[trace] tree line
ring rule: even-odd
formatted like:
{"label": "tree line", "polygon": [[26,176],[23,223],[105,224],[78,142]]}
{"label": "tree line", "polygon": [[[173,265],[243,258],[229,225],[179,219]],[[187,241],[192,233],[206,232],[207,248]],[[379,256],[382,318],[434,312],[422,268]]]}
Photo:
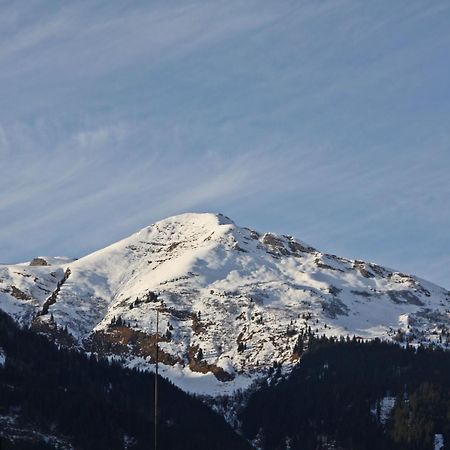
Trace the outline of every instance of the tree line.
{"label": "tree line", "polygon": [[[152,448],[154,427],[153,416],[154,405],[153,374],[123,368],[119,363],[93,355],[87,356],[77,351],[60,348],[32,330],[19,328],[7,315],[0,311],[0,346],[6,355],[6,362],[0,369],[0,417],[17,415],[16,428],[26,430],[32,429],[51,436],[60,436],[67,440],[77,449],[106,449],[110,450],[127,448],[133,450]],[[215,413],[197,399],[183,392],[165,379],[159,378],[159,440],[161,449],[187,450],[192,449],[251,449],[246,441],[235,433],[222,417]],[[1,449],[47,449],[55,447],[43,439],[28,439],[19,437],[15,440],[8,438],[7,423],[0,421]]]}
{"label": "tree line", "polygon": [[[432,450],[436,433],[443,435],[446,449],[450,449],[450,353],[438,347],[405,347],[377,340],[366,342],[354,338],[342,339],[319,337],[308,335],[306,344],[303,337],[299,339],[297,352],[302,355],[299,363],[288,378],[280,378],[278,366],[271,371],[271,378],[258,386],[238,413],[243,434],[263,450],[281,449],[302,450],[334,449],[357,450],[371,449],[402,450]],[[385,421],[380,418],[380,407],[385,397],[396,398],[393,407],[388,413]]]}

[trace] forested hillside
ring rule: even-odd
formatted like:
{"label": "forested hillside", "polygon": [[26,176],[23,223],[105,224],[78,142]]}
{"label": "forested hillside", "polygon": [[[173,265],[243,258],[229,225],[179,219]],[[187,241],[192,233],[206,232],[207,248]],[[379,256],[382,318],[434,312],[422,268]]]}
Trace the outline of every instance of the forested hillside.
{"label": "forested hillside", "polygon": [[275,368],[273,382],[263,384],[259,390],[253,393],[240,415],[244,434],[262,449],[341,449],[352,450],[375,449],[419,450],[434,449],[434,440],[440,441],[444,439],[446,449],[450,448],[450,353],[437,348],[403,348],[397,345],[377,341],[366,343],[350,340],[316,339],[312,338],[308,349],[288,379],[277,380]]}
{"label": "forested hillside", "polygon": [[[74,351],[60,350],[46,339],[27,329],[19,329],[8,316],[0,311],[0,425],[1,449],[40,449],[57,448],[94,449],[152,449],[154,436],[153,410],[154,406],[153,375],[124,369],[117,363],[112,363]],[[159,388],[159,440],[161,449],[249,449],[249,445],[230,428],[222,418],[196,399],[186,394],[160,377]]]}

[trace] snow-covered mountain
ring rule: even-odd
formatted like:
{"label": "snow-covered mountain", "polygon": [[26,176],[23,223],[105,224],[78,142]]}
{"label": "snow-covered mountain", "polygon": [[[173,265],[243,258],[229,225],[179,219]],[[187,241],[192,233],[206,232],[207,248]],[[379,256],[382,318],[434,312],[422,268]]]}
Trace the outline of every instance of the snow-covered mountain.
{"label": "snow-covered mountain", "polygon": [[101,353],[119,355],[126,365],[151,368],[155,357],[156,325],[156,308],[160,317],[159,356],[163,363],[162,373],[185,390],[208,393],[225,393],[249,384],[277,362],[288,370],[297,360],[295,346],[300,332],[307,330],[318,335],[392,339],[415,342],[433,342],[448,345],[450,322],[450,292],[424,280],[371,263],[343,258],[323,253],[292,237],[258,232],[238,226],[222,214],[184,214],[158,222],[117,243],[77,260],[41,257],[27,264],[0,266],[0,307],[21,323],[29,324],[66,344]]}

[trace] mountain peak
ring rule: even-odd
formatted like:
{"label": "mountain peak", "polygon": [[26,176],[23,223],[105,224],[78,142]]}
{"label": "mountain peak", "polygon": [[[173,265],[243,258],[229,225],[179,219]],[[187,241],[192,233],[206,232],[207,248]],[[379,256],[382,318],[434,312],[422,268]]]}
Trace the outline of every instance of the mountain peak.
{"label": "mountain peak", "polygon": [[184,213],[160,220],[143,229],[126,239],[133,239],[134,235],[141,239],[151,239],[156,237],[170,240],[188,238],[196,236],[200,239],[203,235],[207,236],[213,233],[221,235],[233,228],[237,225],[228,217],[220,213]]}
{"label": "mountain peak", "polygon": [[75,345],[93,351],[122,356],[128,365],[151,369],[154,358],[156,308],[160,311],[161,324],[159,344],[163,373],[181,387],[195,392],[220,393],[246,386],[276,362],[288,369],[298,360],[298,337],[307,333],[331,336],[355,335],[362,339],[379,338],[413,343],[430,342],[445,345],[449,338],[450,320],[450,292],[418,278],[374,264],[323,253],[292,237],[260,232],[238,226],[223,214],[187,213],[162,220],[119,242],[76,261],[61,264],[26,266],[0,266],[0,307],[22,322],[51,333],[66,327]]}
{"label": "mountain peak", "polygon": [[209,226],[213,227],[219,225],[235,225],[235,223],[228,217],[221,213],[201,212],[202,213],[192,212],[188,212],[166,218],[159,221],[152,225],[161,225],[169,223],[173,223],[185,225],[190,225],[194,224],[198,226],[199,225]]}

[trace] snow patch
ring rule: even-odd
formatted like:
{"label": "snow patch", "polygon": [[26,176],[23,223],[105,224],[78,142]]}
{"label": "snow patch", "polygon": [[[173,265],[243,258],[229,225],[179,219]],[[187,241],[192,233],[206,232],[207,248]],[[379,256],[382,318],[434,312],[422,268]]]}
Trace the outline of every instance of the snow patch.
{"label": "snow patch", "polygon": [[[174,366],[168,366],[163,364],[159,364],[159,374],[186,392],[197,395],[205,396],[232,395],[237,391],[242,390],[246,390],[258,378],[255,376],[250,376],[241,374],[236,376],[234,380],[230,382],[221,382],[211,373],[204,374],[190,371],[189,368],[177,364]],[[144,358],[132,358],[125,363],[125,367],[147,371],[154,373],[155,368],[154,364],[149,364]]]}
{"label": "snow patch", "polygon": [[395,404],[396,398],[394,397],[386,396],[378,401],[372,408],[371,412],[382,424],[386,424],[387,421]]}
{"label": "snow patch", "polygon": [[0,349],[0,368],[5,366],[6,361],[6,354],[2,348],[1,346]]}
{"label": "snow patch", "polygon": [[444,436],[441,434],[435,434],[434,439],[434,450],[443,450],[444,448]]}

